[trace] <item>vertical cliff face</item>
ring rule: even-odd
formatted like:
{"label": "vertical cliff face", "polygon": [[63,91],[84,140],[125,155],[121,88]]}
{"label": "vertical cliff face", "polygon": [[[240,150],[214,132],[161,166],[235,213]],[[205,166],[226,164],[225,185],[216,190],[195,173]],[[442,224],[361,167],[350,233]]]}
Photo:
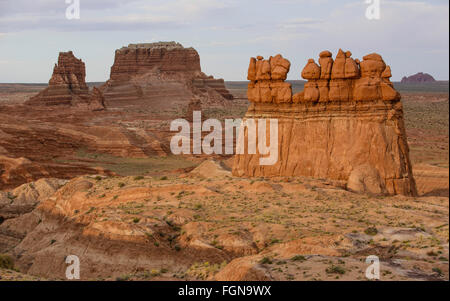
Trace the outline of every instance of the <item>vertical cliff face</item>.
{"label": "vertical cliff face", "polygon": [[200,58],[196,50],[192,48],[184,48],[181,44],[173,42],[162,42],[156,43],[131,44],[127,47],[116,50],[115,55],[114,63],[111,69],[110,80],[127,80],[134,76],[147,73],[150,71],[161,72],[176,72],[194,75],[201,72],[200,62]]}
{"label": "vertical cliff face", "polygon": [[44,106],[51,106],[60,105],[73,106],[96,110],[100,110],[104,109],[103,102],[99,101],[102,97],[101,92],[97,90],[90,94],[89,89],[85,81],[85,64],[82,60],[75,57],[71,50],[68,52],[59,52],[58,62],[54,67],[52,76],[49,81],[48,87],[26,102],[27,105]]}
{"label": "vertical cliff face", "polygon": [[207,76],[201,72],[199,53],[193,48],[184,48],[181,44],[174,42],[159,42],[155,43],[131,44],[126,47],[116,50],[114,62],[108,82],[102,87],[106,103],[112,106],[126,106],[134,104],[147,104],[157,108],[178,105],[187,105],[194,95],[202,98],[204,102],[233,98],[225,87],[223,80]]}
{"label": "vertical cliff face", "polygon": [[[302,71],[302,77],[308,80],[303,91],[292,96],[290,84],[283,81],[289,71],[290,63],[279,55],[266,60],[261,57],[251,59],[248,74],[249,83],[248,98],[251,103],[245,118],[264,119],[278,119],[278,161],[274,165],[266,166],[259,165],[259,154],[244,154],[236,155],[232,173],[237,176],[307,176],[337,180],[346,183],[348,189],[360,192],[413,195],[417,194],[409,157],[409,152],[404,125],[402,105],[399,94],[390,81],[391,71],[379,54],[371,54],[364,57],[362,61],[351,59],[351,53],[340,50],[334,61],[329,51],[320,52],[319,65],[311,58]],[[249,133],[246,128],[245,141],[247,142]]]}

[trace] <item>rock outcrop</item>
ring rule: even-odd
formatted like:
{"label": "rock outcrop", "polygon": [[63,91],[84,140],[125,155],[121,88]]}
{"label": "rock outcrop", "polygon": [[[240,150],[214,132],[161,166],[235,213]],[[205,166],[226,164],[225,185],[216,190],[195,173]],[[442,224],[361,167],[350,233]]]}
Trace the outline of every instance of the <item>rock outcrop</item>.
{"label": "rock outcrop", "polygon": [[402,78],[401,83],[414,83],[412,84],[419,83],[429,83],[436,82],[436,80],[429,74],[421,72],[420,72],[413,75],[407,77],[405,76]]}
{"label": "rock outcrop", "polygon": [[35,227],[39,222],[39,218],[31,213],[38,204],[48,198],[68,181],[51,178],[44,178],[34,182],[24,184],[8,192],[0,191],[0,253],[7,252],[16,246],[24,238],[28,231]]}
{"label": "rock outcrop", "polygon": [[15,187],[21,184],[37,180],[41,178],[50,177],[57,175],[63,178],[71,178],[75,174],[106,174],[111,175],[114,174],[99,167],[90,167],[77,164],[69,164],[49,162],[36,162],[24,157],[17,158],[13,158],[2,155],[0,155],[0,188],[2,189]]}
{"label": "rock outcrop", "polygon": [[199,53],[193,48],[184,48],[181,44],[174,42],[159,42],[156,43],[131,44],[115,51],[114,63],[111,69],[110,78],[105,85],[100,88],[104,94],[107,105],[123,107],[135,104],[147,104],[157,108],[171,106],[178,104],[187,105],[193,95],[197,95],[205,100],[202,102],[219,102],[233,97],[225,87],[223,79],[216,79],[201,72]]}
{"label": "rock outcrop", "polygon": [[[251,104],[244,119],[278,119],[278,161],[273,165],[259,165],[260,154],[236,154],[233,170],[233,175],[250,177],[271,176],[307,176],[337,180],[347,183],[350,189],[360,192],[417,195],[416,187],[412,172],[403,118],[403,111],[399,93],[394,88],[390,81],[391,71],[380,55],[374,53],[364,56],[362,61],[352,58],[351,52],[339,50],[334,61],[329,51],[320,52],[319,64],[310,58],[302,72],[302,77],[308,80],[302,92],[292,95],[290,83],[284,82],[291,63],[280,55],[265,60],[261,57],[251,58],[248,73],[248,98]],[[248,128],[245,128],[245,142],[248,142]]]}
{"label": "rock outcrop", "polygon": [[104,110],[103,96],[97,88],[91,93],[89,93],[89,89],[85,81],[85,64],[82,60],[75,57],[71,51],[67,52],[59,52],[58,62],[54,67],[52,76],[49,82],[48,87],[27,101],[26,104],[36,106],[49,106],[62,105],[78,107],[93,110]]}

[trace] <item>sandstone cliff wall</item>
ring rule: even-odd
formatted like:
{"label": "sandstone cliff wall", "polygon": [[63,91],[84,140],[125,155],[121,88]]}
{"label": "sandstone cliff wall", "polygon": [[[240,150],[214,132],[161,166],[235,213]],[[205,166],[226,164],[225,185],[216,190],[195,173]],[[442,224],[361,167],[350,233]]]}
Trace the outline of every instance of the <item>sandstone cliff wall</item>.
{"label": "sandstone cliff wall", "polygon": [[213,97],[209,94],[213,93],[222,99],[232,99],[232,96],[226,88],[222,79],[216,79],[201,72],[199,53],[193,48],[184,48],[181,44],[174,42],[160,42],[156,43],[131,44],[115,51],[114,63],[111,69],[110,78],[105,85],[101,88],[105,96],[106,103],[112,106],[127,106],[133,104],[147,104],[157,108],[187,104],[194,94],[208,102]]}
{"label": "sandstone cliff wall", "polygon": [[[364,57],[362,61],[351,59],[351,53],[340,50],[334,61],[329,51],[325,51],[320,54],[319,65],[310,58],[302,72],[302,77],[308,80],[302,92],[292,95],[290,83],[284,82],[290,67],[290,62],[279,55],[266,60],[261,57],[251,59],[248,74],[249,83],[248,98],[251,103],[245,118],[263,119],[278,118],[278,162],[270,166],[259,165],[259,154],[236,154],[233,169],[233,175],[254,177],[269,176],[308,176],[343,181],[349,189],[362,192],[413,195],[417,194],[409,157],[409,152],[404,125],[402,105],[400,95],[389,81],[391,71],[378,54],[371,54]],[[248,130],[245,134],[248,140]]]}

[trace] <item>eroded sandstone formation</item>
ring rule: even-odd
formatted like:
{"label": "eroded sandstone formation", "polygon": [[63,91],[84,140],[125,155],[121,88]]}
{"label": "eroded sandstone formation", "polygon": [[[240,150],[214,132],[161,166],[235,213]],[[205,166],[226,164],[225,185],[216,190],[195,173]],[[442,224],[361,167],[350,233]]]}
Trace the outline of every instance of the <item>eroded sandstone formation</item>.
{"label": "eroded sandstone formation", "polygon": [[85,64],[82,60],[75,57],[72,51],[59,53],[58,62],[54,67],[52,76],[49,82],[48,87],[26,102],[27,105],[44,106],[64,105],[78,107],[93,110],[101,110],[105,109],[102,94],[98,89],[94,89],[93,93],[89,93],[89,89],[85,81]]}
{"label": "eroded sandstone formation", "polygon": [[[278,161],[273,165],[259,165],[260,154],[236,154],[233,170],[233,175],[254,177],[267,176],[307,176],[337,180],[346,184],[348,189],[362,192],[413,195],[417,194],[409,157],[409,152],[404,125],[402,105],[399,94],[390,82],[391,72],[390,67],[386,65],[381,56],[375,53],[364,56],[362,61],[352,58],[352,52],[339,50],[334,60],[330,51],[320,52],[318,65],[313,59],[309,59],[301,74],[303,78],[308,80],[302,92],[292,95],[290,84],[284,81],[291,64],[280,55],[265,60],[261,57],[250,59],[248,78],[250,82],[248,88],[248,98],[251,103],[245,118],[264,119],[278,119]],[[244,134],[246,143],[249,135],[247,127]]]}
{"label": "eroded sandstone formation", "polygon": [[205,103],[222,101],[226,99],[232,99],[232,96],[225,87],[223,79],[215,79],[211,76],[207,76],[201,70],[199,53],[193,48],[184,48],[181,44],[174,42],[160,42],[156,43],[131,44],[115,51],[114,63],[111,69],[110,78],[105,85],[101,87],[107,104],[113,106],[127,106],[135,103],[148,104],[158,108],[176,104],[187,105],[193,94],[201,98]]}

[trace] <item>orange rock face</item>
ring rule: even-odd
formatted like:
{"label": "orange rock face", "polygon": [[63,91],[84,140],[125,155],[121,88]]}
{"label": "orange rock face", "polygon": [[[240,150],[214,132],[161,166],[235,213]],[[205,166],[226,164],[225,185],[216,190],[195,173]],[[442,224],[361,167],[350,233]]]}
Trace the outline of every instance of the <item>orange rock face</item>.
{"label": "orange rock face", "polygon": [[286,80],[290,67],[290,62],[278,54],[274,57],[270,57],[269,60],[265,60],[261,55],[256,58],[251,58],[248,71],[248,78],[250,81],[247,94],[250,101],[260,103],[258,102],[267,103],[287,103],[291,102],[292,94],[291,84],[284,82]]}
{"label": "orange rock face", "polygon": [[36,106],[49,106],[60,105],[73,106],[95,110],[104,110],[103,96],[99,90],[94,90],[92,94],[90,93],[85,81],[85,64],[81,59],[77,59],[71,51],[68,52],[60,52],[59,55],[58,62],[54,67],[52,76],[49,82],[48,87],[26,102],[26,104]]}
{"label": "orange rock face", "polygon": [[[381,193],[411,195],[417,195],[416,187],[412,172],[403,118],[403,111],[399,93],[394,88],[390,81],[391,69],[385,63],[380,55],[374,53],[363,57],[362,61],[353,59],[350,51],[339,51],[334,61],[329,51],[320,52],[319,65],[310,58],[302,72],[302,77],[308,80],[302,92],[293,95],[289,84],[278,78],[274,80],[268,67],[274,58],[264,61],[262,57],[250,60],[248,98],[251,103],[245,118],[271,118],[278,119],[278,161],[273,165],[259,166],[259,154],[236,154],[233,169],[233,175],[250,177],[271,176],[307,176],[337,180],[347,184],[351,190],[377,194]],[[244,142],[248,140],[248,129],[246,129]],[[287,69],[282,78],[286,79]]]}

